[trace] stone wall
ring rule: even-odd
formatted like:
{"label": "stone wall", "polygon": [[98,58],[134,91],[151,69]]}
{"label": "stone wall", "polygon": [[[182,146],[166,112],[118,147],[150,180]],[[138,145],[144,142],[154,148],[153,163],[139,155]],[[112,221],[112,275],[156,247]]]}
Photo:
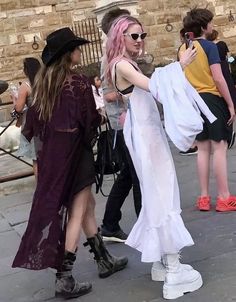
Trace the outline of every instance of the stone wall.
{"label": "stone wall", "polygon": [[[146,48],[148,52],[153,54],[155,59],[154,63],[167,63],[176,58],[176,53],[180,44],[179,35],[179,31],[182,27],[182,20],[186,13],[189,10],[197,5],[202,8],[208,7],[215,15],[214,21],[215,29],[219,31],[220,35],[220,39],[224,40],[228,45],[231,52],[236,54],[236,11],[235,0],[158,0],[139,0],[139,18],[145,26],[145,30],[149,33],[146,42]],[[169,32],[165,29],[168,21],[173,26],[173,30]],[[235,20],[231,23],[228,18],[230,14],[230,10]]]}
{"label": "stone wall", "polygon": [[[66,26],[72,26],[72,23],[94,15],[92,11],[95,6],[95,0],[0,0],[0,79],[10,82],[12,81],[16,82],[21,81],[23,77],[22,64],[24,58],[30,56],[39,57],[40,54],[45,44],[44,43],[45,37],[54,30]],[[37,50],[32,50],[32,44],[34,41],[34,37],[39,46]],[[5,93],[2,97],[3,100],[7,99],[7,94]]]}
{"label": "stone wall", "polygon": [[[101,0],[97,1],[93,0],[0,0],[0,79],[15,82],[22,80],[23,76],[22,67],[22,62],[25,57],[30,56],[34,56],[38,57],[44,46],[44,40],[48,33],[58,28],[65,26],[71,26],[73,22],[81,20],[89,16],[103,14],[103,8],[109,7],[116,4],[120,6],[125,5],[130,1],[113,0],[115,1]],[[183,17],[188,10],[196,5],[200,7],[206,7],[206,3],[216,16],[215,21],[216,28],[220,33],[220,37],[227,42],[231,51],[236,54],[236,21],[229,22],[228,17],[231,11],[236,20],[235,9],[235,0],[139,0],[137,1],[131,0],[133,6],[137,2],[137,12],[149,35],[148,36],[146,46],[148,52],[154,55],[155,59],[155,63],[164,63],[176,58],[176,52],[180,43],[179,38],[179,31],[181,27]],[[39,50],[32,50],[32,44],[35,38],[39,46]],[[174,27],[170,33],[166,31],[167,20]]]}

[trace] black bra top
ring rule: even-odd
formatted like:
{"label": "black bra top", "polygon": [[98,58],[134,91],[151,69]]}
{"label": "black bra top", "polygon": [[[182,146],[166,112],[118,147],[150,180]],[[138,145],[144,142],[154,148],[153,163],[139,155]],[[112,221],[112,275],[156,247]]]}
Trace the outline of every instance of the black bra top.
{"label": "black bra top", "polygon": [[[125,89],[121,91],[120,89],[119,91],[120,93],[124,95],[132,93],[133,89],[134,89],[134,85],[132,85],[130,86]],[[116,88],[118,89],[117,86]]]}
{"label": "black bra top", "polygon": [[[134,85],[131,85],[123,90],[118,89],[117,85],[116,84],[116,78],[117,80],[116,71],[116,64],[115,67],[115,87],[120,94],[125,95],[132,93],[133,89],[134,89]],[[137,67],[130,63],[136,70],[138,70]]]}

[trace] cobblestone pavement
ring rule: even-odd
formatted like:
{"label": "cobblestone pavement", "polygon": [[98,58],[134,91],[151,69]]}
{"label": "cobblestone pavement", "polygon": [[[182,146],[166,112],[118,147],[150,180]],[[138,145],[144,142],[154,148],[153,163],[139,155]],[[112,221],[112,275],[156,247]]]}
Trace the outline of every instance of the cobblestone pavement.
{"label": "cobblestone pavement", "polygon": [[[229,302],[236,301],[236,213],[216,213],[214,209],[209,212],[199,212],[194,209],[194,203],[198,193],[198,185],[195,168],[196,163],[195,156],[181,157],[173,147],[173,152],[182,196],[183,218],[195,241],[195,246],[182,250],[183,261],[191,264],[203,274],[204,286],[198,291],[178,299],[179,302]],[[11,269],[12,260],[20,243],[20,239],[25,229],[30,208],[34,186],[34,179],[31,177],[26,179],[5,184],[0,184],[0,302],[62,301],[54,298],[54,273],[52,269],[35,272],[20,269]],[[113,244],[109,243],[108,247],[111,252],[117,255],[127,255],[129,259],[129,264],[126,270],[120,272],[104,280],[98,278],[95,264],[87,250],[83,246],[79,251],[74,271],[74,275],[81,280],[90,280],[93,284],[93,290],[90,294],[72,301],[89,302],[162,302],[162,283],[151,281],[150,274],[151,264],[140,263],[140,254],[123,244]],[[135,220],[134,208],[131,193],[123,207],[123,216],[121,224],[125,232],[129,232]],[[229,178],[231,191],[236,194],[236,149],[231,149],[229,153]],[[106,199],[100,195],[96,195],[97,204],[96,213],[97,219],[100,224],[103,215]],[[113,179],[108,177],[105,182],[104,192],[109,192]],[[213,200],[216,196],[214,183],[211,179],[211,189]],[[4,164],[1,156],[0,161],[0,170]]]}

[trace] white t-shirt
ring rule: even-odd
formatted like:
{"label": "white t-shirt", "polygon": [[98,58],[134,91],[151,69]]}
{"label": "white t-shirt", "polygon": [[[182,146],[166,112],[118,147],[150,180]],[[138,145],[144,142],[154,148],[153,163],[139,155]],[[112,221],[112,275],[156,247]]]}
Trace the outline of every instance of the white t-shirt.
{"label": "white t-shirt", "polygon": [[99,91],[99,94],[98,94],[95,86],[93,85],[92,84],[92,88],[95,101],[96,104],[96,108],[97,110],[105,107],[105,105],[103,99],[103,95],[102,88],[101,88],[97,91]]}

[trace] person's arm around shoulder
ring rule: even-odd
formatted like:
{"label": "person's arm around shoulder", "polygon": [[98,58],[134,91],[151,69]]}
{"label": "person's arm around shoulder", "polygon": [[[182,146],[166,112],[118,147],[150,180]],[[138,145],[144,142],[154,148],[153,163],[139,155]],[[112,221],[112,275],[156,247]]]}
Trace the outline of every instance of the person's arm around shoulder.
{"label": "person's arm around shoulder", "polygon": [[[149,82],[149,78],[144,75],[136,70],[128,61],[123,60],[119,62],[118,62],[116,66],[116,70],[125,80],[138,87],[147,91],[149,91],[149,87],[148,82]],[[179,62],[182,68],[183,69],[193,61],[196,56],[197,52],[195,48],[189,48],[181,53],[180,54],[180,58]]]}
{"label": "person's arm around shoulder", "polygon": [[116,65],[116,73],[118,74],[128,82],[138,87],[147,91],[149,91],[148,85],[149,79],[144,75],[136,70],[132,64],[127,61],[124,60],[119,62]]}
{"label": "person's arm around shoulder", "polygon": [[18,97],[15,103],[14,108],[18,113],[22,112],[26,103],[28,95],[29,96],[31,92],[31,91],[30,87],[25,83],[22,83],[20,87],[19,88],[18,93]]}

